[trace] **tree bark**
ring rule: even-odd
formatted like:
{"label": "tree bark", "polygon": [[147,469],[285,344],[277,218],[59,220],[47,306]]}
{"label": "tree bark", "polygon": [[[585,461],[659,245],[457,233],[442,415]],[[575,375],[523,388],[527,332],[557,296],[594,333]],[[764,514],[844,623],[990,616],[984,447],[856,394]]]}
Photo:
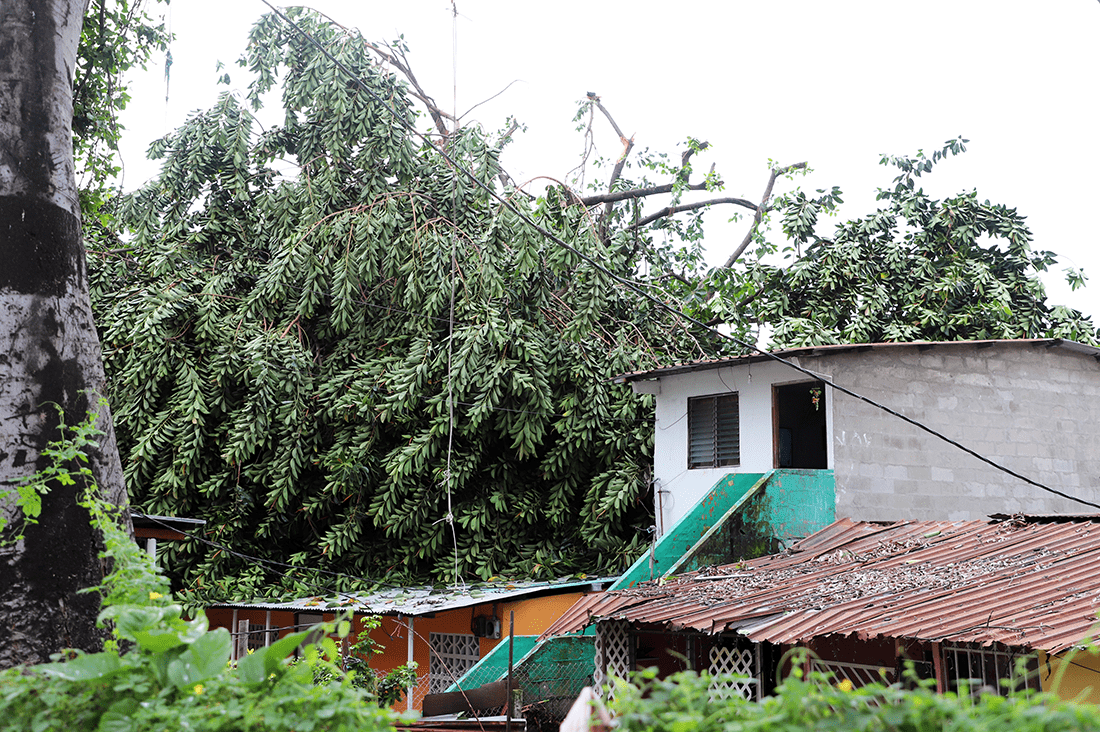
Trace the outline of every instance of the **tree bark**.
{"label": "tree bark", "polygon": [[[0,0],[0,340],[0,481],[9,483],[44,467],[41,451],[58,436],[58,405],[68,425],[83,421],[89,410],[99,412],[98,424],[106,433],[89,465],[105,499],[124,506],[127,500],[108,410],[96,402],[106,391],[100,347],[92,319],[72,150],[72,81],[86,0]],[[94,626],[100,598],[77,591],[101,582],[100,536],[89,524],[87,512],[76,504],[82,487],[54,485],[44,499],[39,523],[27,527],[22,540],[0,547],[0,667],[46,661],[62,648],[100,649],[105,633]],[[13,505],[0,506],[10,516]]]}

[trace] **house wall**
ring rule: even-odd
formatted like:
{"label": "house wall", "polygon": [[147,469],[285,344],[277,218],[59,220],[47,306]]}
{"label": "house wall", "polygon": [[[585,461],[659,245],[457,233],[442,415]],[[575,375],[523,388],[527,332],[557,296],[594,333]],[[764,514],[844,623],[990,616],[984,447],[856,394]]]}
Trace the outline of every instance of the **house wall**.
{"label": "house wall", "polygon": [[[888,348],[802,359],[802,366],[829,371],[846,386],[923,423],[1004,466],[1052,488],[1100,503],[1100,365],[1093,357],[1058,347],[1039,347],[1026,343],[1005,343],[982,348],[967,344],[942,344],[926,350],[915,347]],[[832,448],[836,480],[837,514],[859,520],[964,520],[984,518],[991,513],[1091,512],[1089,507],[1053,495],[987,465],[955,447],[859,400],[836,392],[831,401],[833,411]]]}
{"label": "house wall", "polygon": [[1100,705],[1100,654],[1093,648],[1089,650],[1077,651],[1050,657],[1040,652],[1039,667],[1043,691],[1056,693],[1063,700]]}
{"label": "house wall", "polygon": [[[926,425],[1017,472],[1057,490],[1100,503],[1100,365],[1090,354],[1025,342],[1006,342],[982,347],[966,343],[947,343],[930,346],[901,345],[794,358],[799,364]],[[991,513],[1083,512],[1095,509],[1053,495],[1002,472],[882,410],[829,388],[825,394],[828,465],[835,472],[836,516],[862,520],[963,520],[984,518]],[[780,363],[761,362],[662,377],[656,410],[655,455],[655,498],[659,532],[672,524],[729,472],[765,472],[773,468],[772,385],[809,380],[806,376]],[[740,393],[741,465],[735,468],[687,469],[687,398],[732,391]]]}
{"label": "house wall", "polygon": [[[655,508],[658,535],[662,535],[708,493],[717,482],[730,473],[765,473],[773,468],[772,385],[812,381],[808,377],[786,366],[771,361],[661,378],[656,407],[654,474],[655,478]],[[687,417],[688,397],[738,392],[741,464],[735,467],[687,469],[688,424]],[[826,430],[831,434],[832,417],[829,396],[826,392]],[[830,451],[829,468],[833,459]]]}
{"label": "house wall", "polygon": [[[507,642],[510,612],[515,611],[515,634],[538,636],[585,594],[580,592],[568,592],[507,602],[487,603],[411,618],[404,616],[380,616],[380,625],[371,632],[371,637],[383,652],[370,658],[371,669],[385,673],[405,664],[408,659],[408,639],[411,630],[413,637],[413,659],[418,663],[418,683],[414,691],[412,709],[420,709],[427,691],[430,662],[429,638],[431,633],[472,635],[471,626],[474,615],[494,615],[501,620],[501,639],[479,638],[482,658],[498,644]],[[206,610],[211,628],[222,627],[232,630],[233,608],[219,607]],[[294,612],[272,611],[271,627],[279,629],[279,638],[293,631]],[[261,608],[237,608],[237,621],[248,620],[253,624],[264,625],[267,611]],[[349,642],[356,643],[363,616],[357,615]],[[306,611],[323,612],[323,621],[333,621],[334,614],[319,607]],[[403,711],[407,705],[398,703],[395,708]]]}

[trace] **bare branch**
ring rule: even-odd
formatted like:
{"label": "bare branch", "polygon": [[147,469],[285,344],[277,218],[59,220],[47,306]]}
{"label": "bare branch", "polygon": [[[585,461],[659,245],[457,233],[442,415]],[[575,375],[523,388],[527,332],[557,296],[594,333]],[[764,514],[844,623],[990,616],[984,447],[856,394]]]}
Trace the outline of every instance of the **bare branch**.
{"label": "bare branch", "polygon": [[478,107],[500,96],[512,86],[521,80],[517,79],[511,82],[500,91],[476,104],[471,107],[459,117],[460,120],[464,118]]}
{"label": "bare branch", "polygon": [[409,92],[425,105],[437,128],[441,135],[446,138],[451,134],[451,130],[447,127],[446,119],[458,124],[454,116],[443,111],[429,95],[424,91],[413,73],[404,53],[387,45],[385,48],[372,42],[366,42],[367,46],[380,56],[383,60],[401,72],[412,85],[414,89]]}
{"label": "bare branch", "polygon": [[[623,144],[623,150],[612,171],[608,181],[607,187],[608,195],[612,192],[616,183],[621,176],[627,159],[634,145],[633,136],[627,139],[609,112],[602,104],[599,97],[594,92],[588,92],[587,97],[604,115],[610,123]],[[613,212],[613,200],[604,201],[604,209],[599,218],[597,231],[601,241],[607,241],[608,223]]]}
{"label": "bare branch", "polygon": [[666,207],[635,222],[627,229],[636,229],[647,225],[659,219],[682,212],[704,208],[715,205],[728,204],[738,205],[756,211],[758,207],[749,200],[733,197],[718,198]]}
{"label": "bare branch", "polygon": [[[672,191],[676,184],[670,183],[657,186],[619,191],[583,197],[580,202],[587,206],[593,206],[603,203],[614,202],[668,193]],[[684,186],[684,190],[705,190],[707,186],[706,182]]]}
{"label": "bare branch", "polygon": [[762,220],[763,216],[769,209],[769,202],[776,179],[781,175],[785,175],[797,170],[806,168],[807,163],[803,162],[781,168],[777,167],[772,169],[766,188],[760,203],[756,208],[752,224],[741,243],[723,265],[723,268],[729,268],[733,266],[750,244]]}

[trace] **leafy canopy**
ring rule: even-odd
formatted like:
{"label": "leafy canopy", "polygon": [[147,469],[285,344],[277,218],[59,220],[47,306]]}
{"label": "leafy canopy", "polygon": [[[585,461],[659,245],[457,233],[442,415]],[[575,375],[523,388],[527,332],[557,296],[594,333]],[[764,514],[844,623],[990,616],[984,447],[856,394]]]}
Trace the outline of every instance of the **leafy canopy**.
{"label": "leafy canopy", "polygon": [[[382,101],[357,86],[313,45],[270,15],[255,26],[243,61],[252,77],[248,95],[254,109],[279,84],[283,110],[282,123],[262,131],[249,110],[230,94],[150,149],[163,163],[161,176],[122,201],[116,213],[128,232],[109,250],[91,251],[94,301],[103,340],[117,432],[132,501],[149,512],[204,517],[212,540],[253,556],[389,579],[474,577],[616,571],[642,550],[650,523],[648,463],[651,403],[608,383],[609,376],[692,352],[697,340],[669,318],[541,236],[404,128],[416,120],[406,86],[377,65],[359,34],[296,11],[294,18]],[[171,561],[195,599],[249,597],[274,580],[255,563],[203,544],[185,542]],[[584,211],[556,192],[535,200],[510,188],[501,189],[518,209],[598,261],[617,261]],[[437,142],[487,187],[499,186],[499,145],[476,127],[466,127]],[[283,590],[315,592],[290,578]]]}
{"label": "leafy canopy", "polygon": [[[774,326],[774,343],[784,346],[853,342],[969,340],[1057,337],[1095,344],[1098,334],[1090,319],[1070,308],[1049,306],[1040,276],[1057,260],[1051,251],[1033,251],[1025,219],[1014,208],[979,200],[975,190],[942,200],[933,200],[915,181],[947,156],[963,153],[965,140],[956,139],[928,157],[919,151],[915,157],[884,157],[881,162],[900,171],[891,188],[879,190],[878,199],[885,204],[870,215],[839,224],[829,239],[815,234],[818,217],[834,205],[832,193],[813,198],[798,192],[784,199],[780,220],[785,234],[806,253],[785,267],[761,265],[757,272],[764,294],[754,302],[755,317]],[[1078,272],[1069,272],[1071,282],[1083,283]]]}

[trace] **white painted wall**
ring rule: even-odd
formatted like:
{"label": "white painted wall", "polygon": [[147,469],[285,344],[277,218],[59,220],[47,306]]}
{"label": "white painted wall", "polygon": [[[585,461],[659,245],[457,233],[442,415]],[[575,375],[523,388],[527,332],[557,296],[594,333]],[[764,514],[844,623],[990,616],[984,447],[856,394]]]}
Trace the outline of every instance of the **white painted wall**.
{"label": "white painted wall", "polygon": [[[731,473],[764,473],[773,468],[772,385],[810,381],[805,375],[777,362],[760,362],[697,372],[666,376],[659,379],[660,389],[656,402],[655,456],[654,461],[655,492],[655,510],[658,536],[673,525],[723,477]],[[687,405],[689,397],[728,393],[737,391],[739,399],[741,465],[709,469],[687,469],[688,424]],[[832,392],[828,388],[825,395],[829,451],[828,465],[833,466],[832,413]],[[635,391],[650,391],[652,382],[639,382]]]}

